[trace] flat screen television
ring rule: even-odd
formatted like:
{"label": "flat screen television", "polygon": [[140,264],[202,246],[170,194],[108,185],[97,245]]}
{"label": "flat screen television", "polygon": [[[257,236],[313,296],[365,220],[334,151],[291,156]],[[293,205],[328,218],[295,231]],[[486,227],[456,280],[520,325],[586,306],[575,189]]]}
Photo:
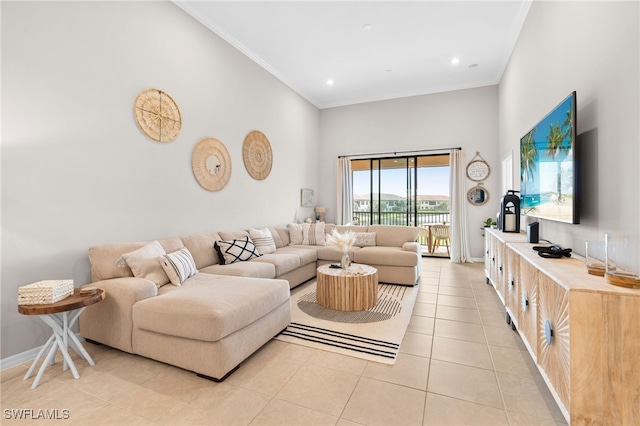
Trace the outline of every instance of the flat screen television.
{"label": "flat screen television", "polygon": [[576,92],[574,91],[544,117],[520,139],[520,179],[521,213],[527,216],[575,224],[579,223],[579,172],[576,141]]}

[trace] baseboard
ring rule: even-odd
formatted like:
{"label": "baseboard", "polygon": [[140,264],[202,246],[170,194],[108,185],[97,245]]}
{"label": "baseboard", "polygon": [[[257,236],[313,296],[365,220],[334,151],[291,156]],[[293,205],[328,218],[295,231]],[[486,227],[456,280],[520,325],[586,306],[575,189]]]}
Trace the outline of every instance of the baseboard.
{"label": "baseboard", "polygon": [[[0,371],[14,367],[23,363],[31,361],[35,359],[41,349],[43,345],[34,348],[26,351],[0,360]],[[76,333],[76,337],[82,342],[84,339],[80,334]]]}

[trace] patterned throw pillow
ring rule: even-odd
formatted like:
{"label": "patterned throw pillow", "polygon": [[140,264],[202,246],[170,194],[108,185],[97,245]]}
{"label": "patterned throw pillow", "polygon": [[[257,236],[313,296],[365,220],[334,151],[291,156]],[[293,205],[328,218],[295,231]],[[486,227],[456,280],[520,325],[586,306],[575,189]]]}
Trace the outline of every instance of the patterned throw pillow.
{"label": "patterned throw pillow", "polygon": [[299,245],[303,243],[303,228],[302,224],[293,223],[289,223],[288,226],[290,237],[290,244],[293,245]]}
{"label": "patterned throw pillow", "polygon": [[246,261],[252,258],[261,256],[252,240],[248,237],[241,239],[236,239],[229,241],[220,240],[216,241],[214,245],[220,256],[220,259],[223,260],[223,264],[229,264],[241,261]]}
{"label": "patterned throw pillow", "polygon": [[354,234],[356,238],[356,243],[355,241],[354,246],[363,247],[372,246],[376,246],[376,232],[355,232]]}
{"label": "patterned throw pillow", "polygon": [[276,251],[276,244],[270,231],[267,227],[259,230],[251,228],[249,231],[250,237],[253,242],[261,255],[272,253]]}
{"label": "patterned throw pillow", "polygon": [[161,265],[168,276],[172,284],[178,286],[182,284],[186,279],[198,273],[194,260],[190,252],[186,247],[182,249],[165,255]]}
{"label": "patterned throw pillow", "polygon": [[314,245],[325,246],[325,222],[318,222],[316,223],[306,223],[302,224],[303,228],[303,238],[302,245]]}

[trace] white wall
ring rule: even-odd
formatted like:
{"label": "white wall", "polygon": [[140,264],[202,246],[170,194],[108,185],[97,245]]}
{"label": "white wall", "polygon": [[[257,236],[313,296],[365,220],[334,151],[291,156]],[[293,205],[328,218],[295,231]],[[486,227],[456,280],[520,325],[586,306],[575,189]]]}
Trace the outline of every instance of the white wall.
{"label": "white wall", "polygon": [[[88,247],[104,243],[144,240],[209,231],[230,230],[291,221],[299,213],[300,187],[317,188],[319,110],[169,2],[2,2],[2,278],[1,355],[3,359],[43,344],[48,336],[47,329],[35,318],[17,314],[17,287],[42,279],[73,278],[77,286],[89,281]],[[138,93],[149,86],[167,91],[181,107],[183,126],[179,139],[167,144],[153,142],[138,129],[133,116],[133,102]],[[232,159],[232,175],[227,187],[216,193],[207,192],[198,185],[191,171],[191,152],[197,140],[207,136],[219,138],[226,146]],[[271,174],[264,181],[256,181],[247,174],[242,159],[243,137],[256,128],[270,139],[274,158]]]}
{"label": "white wall", "polygon": [[[558,2],[534,1],[499,87],[499,154],[511,149],[518,153],[520,138],[557,104],[573,90],[577,90],[577,144],[583,155],[581,221],[578,226],[544,220],[540,221],[541,237],[584,254],[584,244],[587,239],[604,239],[604,232],[622,233],[637,239],[640,228],[640,177],[638,164],[640,159],[640,8],[638,2]],[[519,183],[519,163],[515,163],[515,181]]]}
{"label": "white wall", "polygon": [[[381,152],[406,151],[462,147],[465,153],[465,166],[475,155],[477,150],[490,165],[492,172],[489,178],[483,182],[490,195],[489,201],[484,206],[473,206],[467,203],[472,257],[482,258],[484,250],[481,227],[487,217],[495,217],[498,210],[501,189],[499,174],[501,160],[497,148],[497,98],[498,90],[496,85],[487,87],[420,96],[321,110],[320,199],[328,207],[327,220],[335,220],[336,205],[335,194],[335,160],[339,155],[370,154]],[[473,181],[466,179],[467,190],[477,184]]]}

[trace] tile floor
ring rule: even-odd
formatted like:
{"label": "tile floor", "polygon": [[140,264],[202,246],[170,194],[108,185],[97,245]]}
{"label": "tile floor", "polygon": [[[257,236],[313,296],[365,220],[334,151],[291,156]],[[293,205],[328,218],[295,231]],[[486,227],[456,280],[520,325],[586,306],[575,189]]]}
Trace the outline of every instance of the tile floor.
{"label": "tile floor", "polygon": [[97,364],[92,368],[80,359],[77,363],[81,378],[75,381],[69,372],[62,372],[59,363],[48,368],[38,388],[30,391],[31,379],[23,381],[29,363],[1,371],[1,391],[2,424],[22,423],[10,417],[13,409],[52,410],[65,420],[21,421],[28,424],[133,425],[511,425],[543,425],[564,424],[564,419],[519,337],[505,322],[504,310],[491,286],[486,285],[482,263],[457,265],[446,259],[424,258],[419,295],[396,365],[389,366],[273,340],[255,354],[224,382],[219,384],[196,377],[193,373],[106,347],[84,343]]}

